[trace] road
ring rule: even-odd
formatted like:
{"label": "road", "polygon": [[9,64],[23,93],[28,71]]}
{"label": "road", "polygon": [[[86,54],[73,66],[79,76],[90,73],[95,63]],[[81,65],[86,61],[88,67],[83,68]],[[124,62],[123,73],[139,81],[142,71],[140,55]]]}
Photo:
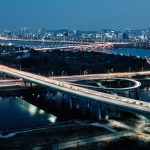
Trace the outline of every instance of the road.
{"label": "road", "polygon": [[123,131],[121,132],[113,133],[105,135],[95,136],[87,138],[82,138],[78,139],[65,142],[56,144],[51,147],[52,149],[53,150],[59,150],[69,148],[76,147],[89,144],[96,142],[100,142],[105,141],[117,139],[121,137],[126,137],[135,135],[134,132],[130,131]]}
{"label": "road", "polygon": [[72,85],[66,82],[60,81],[58,81],[51,79],[38,75],[22,71],[8,67],[4,66],[5,65],[0,65],[0,71],[5,73],[11,76],[17,77],[24,80],[28,82],[31,82],[36,84],[47,88],[54,89],[63,93],[67,93],[72,96],[75,96],[80,98],[85,99],[88,101],[96,102],[98,106],[99,105],[106,105],[108,106],[117,108],[117,109],[133,113],[144,115],[150,115],[150,103],[132,99],[122,97],[114,95],[104,93],[91,90],[87,89]]}
{"label": "road", "polygon": [[21,85],[22,81],[17,79],[18,80],[0,80],[0,88],[3,88],[8,87],[6,88],[11,87],[15,87]]}
{"label": "road", "polygon": [[82,75],[68,76],[56,77],[52,77],[53,79],[61,81],[69,81],[67,80],[74,81],[85,80],[100,79],[105,78],[103,79],[108,78],[128,78],[133,77],[146,76],[146,75],[150,76],[150,71],[146,71],[142,72],[129,72],[119,73],[115,73],[99,74],[92,74]]}

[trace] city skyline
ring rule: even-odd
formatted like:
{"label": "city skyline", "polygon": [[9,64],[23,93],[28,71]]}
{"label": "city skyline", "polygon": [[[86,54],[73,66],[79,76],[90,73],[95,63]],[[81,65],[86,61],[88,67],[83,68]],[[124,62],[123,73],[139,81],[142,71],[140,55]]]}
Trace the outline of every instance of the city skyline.
{"label": "city skyline", "polygon": [[[1,21],[0,30],[10,29],[11,30],[15,30],[25,26],[29,27],[31,30],[35,30],[44,27],[47,29],[53,29],[51,30],[66,28],[66,29],[89,30],[98,30],[106,28],[106,29],[123,30],[127,28],[133,29],[144,28],[148,28],[150,25],[150,21],[148,20],[150,12],[149,8],[150,2],[147,0],[143,1],[137,0],[133,0],[132,2],[128,0],[124,1],[114,0],[116,1],[106,0],[87,0],[86,2],[77,0],[75,1],[65,0],[61,1],[55,0],[49,0],[51,1],[45,0],[44,3],[40,0],[36,0],[28,1],[30,0],[22,1],[16,0],[12,1],[6,0],[1,0],[1,6],[0,15]],[[136,8],[135,6],[136,3]]]}

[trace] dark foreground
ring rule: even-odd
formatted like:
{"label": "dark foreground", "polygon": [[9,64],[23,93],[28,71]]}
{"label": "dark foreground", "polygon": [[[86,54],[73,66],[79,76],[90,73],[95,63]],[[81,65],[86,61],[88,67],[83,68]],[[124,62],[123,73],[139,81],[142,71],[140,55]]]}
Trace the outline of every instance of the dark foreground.
{"label": "dark foreground", "polygon": [[79,146],[81,147],[66,149],[69,150],[77,150],[81,149],[84,150],[149,150],[150,148],[150,144],[149,140],[148,142],[138,139],[140,138],[134,137],[123,137],[125,138],[121,138],[113,141],[105,142],[101,142],[88,145],[84,146]]}

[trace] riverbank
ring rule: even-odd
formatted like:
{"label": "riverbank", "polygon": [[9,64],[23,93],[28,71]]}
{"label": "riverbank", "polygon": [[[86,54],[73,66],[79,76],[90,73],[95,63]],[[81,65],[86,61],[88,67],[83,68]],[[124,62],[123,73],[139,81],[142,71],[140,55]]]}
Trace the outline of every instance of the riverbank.
{"label": "riverbank", "polygon": [[[146,148],[148,143],[149,145],[149,141],[144,141],[140,138],[141,134],[137,134],[134,130],[136,130],[134,126],[137,126],[137,124],[132,127],[128,126],[128,123],[115,120],[111,120],[107,122],[98,122],[94,123],[77,121],[73,122],[69,122],[65,124],[60,124],[52,126],[47,126],[39,128],[19,131],[18,133],[14,132],[9,134],[8,137],[10,134],[10,137],[6,138],[1,138],[0,141],[0,147],[3,149],[13,149],[17,150],[21,149],[25,150],[42,149],[46,150],[51,149],[65,148],[68,149],[89,149],[93,150],[93,148],[96,149],[100,149],[104,150],[111,147],[112,149],[112,146],[118,150],[122,149],[124,150],[128,149],[129,150],[134,150],[130,147],[132,143],[134,147],[135,146],[138,146],[133,142],[144,142],[141,146]],[[6,137],[8,135],[3,135]],[[126,149],[123,148],[126,147]],[[117,144],[120,143],[119,145]]]}
{"label": "riverbank", "polygon": [[111,149],[120,150],[141,150],[141,149],[145,150],[149,150],[150,144],[150,142],[148,141],[141,140],[141,139],[136,136],[132,136],[128,137],[123,137],[119,139],[117,139],[110,141],[105,141],[97,143],[89,144],[85,145],[87,146],[82,146],[74,148],[70,148],[66,150],[76,150],[80,149],[85,150],[91,150],[95,149],[95,150],[99,149],[104,150],[113,150]]}
{"label": "riverbank", "polygon": [[[103,128],[95,127],[84,125],[75,124],[73,125],[67,125],[50,128],[48,128],[41,130],[36,131],[34,130],[30,132],[26,132],[17,134],[12,137],[5,139],[1,139],[0,142],[0,147],[3,149],[13,149],[17,150],[18,149],[29,150],[34,148],[36,147],[47,148],[51,149],[49,148],[54,144],[68,140],[73,139],[71,140],[75,139],[74,140],[80,137],[87,137],[101,134],[101,135],[109,133],[111,133]],[[28,140],[25,140],[26,139]]]}

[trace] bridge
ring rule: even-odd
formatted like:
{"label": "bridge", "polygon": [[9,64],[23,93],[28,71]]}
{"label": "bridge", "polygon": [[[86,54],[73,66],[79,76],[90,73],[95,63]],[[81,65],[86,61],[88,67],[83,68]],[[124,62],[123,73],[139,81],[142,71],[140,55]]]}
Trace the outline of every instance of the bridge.
{"label": "bridge", "polygon": [[106,79],[104,78],[126,78],[137,77],[135,78],[145,76],[150,76],[150,71],[143,71],[141,72],[131,72],[119,73],[115,73],[99,74],[88,74],[80,75],[68,76],[52,77],[52,79],[62,81],[72,81],[87,80],[102,79],[102,78]]}
{"label": "bridge", "polygon": [[46,93],[46,89],[44,89],[38,86],[34,85],[31,86],[31,84],[25,84],[22,80],[18,79],[11,79],[9,80],[0,80],[0,95],[1,97],[16,96],[22,96],[23,93],[29,93],[27,94],[37,93],[39,94]]}
{"label": "bridge", "polygon": [[76,51],[78,50],[82,52],[84,51],[97,52],[105,52],[105,51],[113,48],[114,47],[125,47],[131,45],[130,43],[94,43],[90,44],[92,43],[87,43],[87,45],[81,45],[69,46],[61,47],[45,48],[35,48],[35,50],[40,51],[46,52],[47,51],[53,51],[57,50],[66,51]]}
{"label": "bridge", "polygon": [[[75,82],[70,82],[71,84],[76,85],[82,87],[103,91],[128,91],[132,90],[137,89],[141,86],[141,83],[133,79],[123,78],[108,78],[106,79],[102,78],[104,79],[91,80],[87,80],[81,81],[80,80]],[[125,85],[121,87],[120,85],[122,84],[125,83]],[[115,87],[113,87],[113,82],[115,82]],[[107,86],[108,83],[108,88]]]}
{"label": "bridge", "polygon": [[[145,102],[127,98],[118,96],[116,95],[112,95],[104,93],[91,90],[87,89],[72,85],[66,82],[62,81],[58,81],[51,79],[38,75],[18,70],[2,65],[0,65],[0,71],[16,78],[19,78],[27,82],[34,83],[43,87],[64,93],[66,93],[72,96],[80,99],[80,101],[85,101],[93,103],[95,103],[97,108],[98,116],[100,115],[101,111],[101,106],[103,105],[107,107],[115,108],[120,110],[137,114],[145,115],[146,116],[150,116],[150,103]],[[89,107],[89,103],[87,103],[88,105]]]}
{"label": "bridge", "polygon": [[[92,42],[78,41],[61,40],[52,40],[38,39],[40,40],[32,39],[18,39],[12,38],[14,39],[10,38],[2,38],[2,40],[11,41],[21,41],[32,42],[36,42],[55,43],[66,44],[70,44],[72,45],[73,43],[73,46],[69,46],[55,47],[46,47],[48,48],[42,47],[33,47],[35,50],[45,52],[49,51],[49,52],[57,50],[64,51],[79,51],[84,52],[82,51],[99,52],[104,52],[109,49],[112,49],[114,47],[118,48],[119,47],[127,47],[133,44],[131,43],[107,43],[109,42],[103,43]],[[18,51],[17,53],[22,52],[27,52],[30,50],[20,50],[22,51]]]}
{"label": "bridge", "polygon": [[60,47],[46,48],[35,48],[35,50],[40,51],[46,52],[49,51],[53,51],[57,50],[64,51],[76,51],[78,50],[82,52],[85,51],[89,51],[87,50],[94,52],[103,52],[105,50],[113,48],[113,44],[109,43],[104,43],[100,44],[96,44],[82,45],[70,46]]}
{"label": "bridge", "polygon": [[13,79],[9,80],[0,80],[0,88],[9,87],[14,87],[19,86],[22,81],[17,79]]}

